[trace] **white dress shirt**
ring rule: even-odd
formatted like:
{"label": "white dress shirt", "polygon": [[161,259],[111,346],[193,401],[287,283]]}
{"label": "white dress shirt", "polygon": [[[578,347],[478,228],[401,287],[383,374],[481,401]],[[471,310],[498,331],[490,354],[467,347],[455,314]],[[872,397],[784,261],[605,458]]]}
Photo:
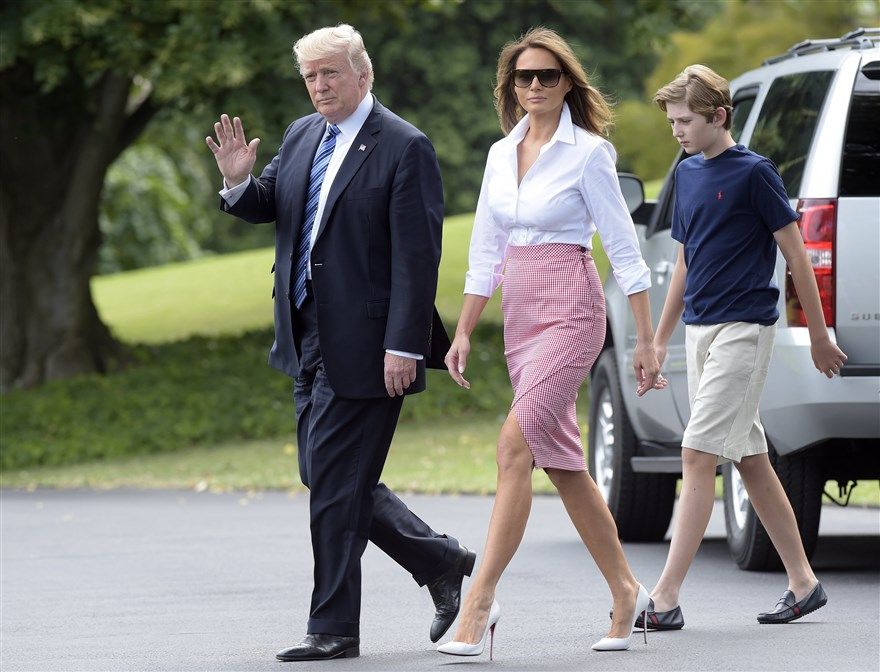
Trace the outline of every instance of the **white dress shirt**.
{"label": "white dress shirt", "polygon": [[[311,231],[311,239],[309,249],[309,256],[316,240],[320,223],[330,189],[337,173],[354,140],[374,107],[374,99],[372,93],[367,93],[354,112],[344,120],[335,125],[340,131],[336,138],[336,143],[323,180],[313,227]],[[238,200],[254,178],[250,176],[244,182],[231,188],[224,187],[218,194],[231,206]],[[388,353],[419,360],[423,359],[423,355],[388,349]],[[311,280],[311,264],[309,259],[306,265],[307,277]]]}
{"label": "white dress shirt", "polygon": [[550,243],[570,243],[592,249],[592,238],[597,229],[619,286],[628,295],[651,287],[650,272],[642,257],[633,223],[620,189],[615,166],[616,153],[610,142],[573,124],[568,104],[564,103],[558,128],[548,143],[541,147],[538,157],[518,185],[517,145],[523,140],[529,127],[528,114],[503,138],[490,148],[476,212],[469,253],[469,269],[466,276],[464,293],[490,297],[503,279],[502,273],[508,246],[523,246]]}

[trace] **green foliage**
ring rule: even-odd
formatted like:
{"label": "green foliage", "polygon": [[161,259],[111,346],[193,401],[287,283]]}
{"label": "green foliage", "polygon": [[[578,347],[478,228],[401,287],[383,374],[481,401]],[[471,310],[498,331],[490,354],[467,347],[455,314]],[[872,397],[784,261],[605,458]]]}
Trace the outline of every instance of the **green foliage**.
{"label": "green foliage", "polygon": [[876,3],[872,12],[867,9],[872,3],[854,2],[847,0],[727,0],[722,11],[697,32],[678,31],[672,34],[669,49],[648,78],[645,87],[646,98],[653,97],[654,92],[671,80],[687,65],[701,62],[731,80],[743,72],[758,66],[768,57],[785,52],[793,44],[809,38],[837,37],[857,27],[861,21],[877,22]]}
{"label": "green foliage", "polygon": [[[12,392],[1,397],[2,411],[0,467],[5,470],[41,465],[59,465],[114,457],[169,452],[197,445],[214,445],[225,441],[267,438],[290,435],[295,426],[290,379],[265,365],[267,349],[272,340],[272,330],[262,329],[236,337],[193,337],[184,341],[154,346],[140,345],[132,348],[137,364],[114,376],[90,375],[54,382],[34,390]],[[504,361],[500,325],[486,322],[475,331],[470,371],[474,388],[468,393],[456,386],[445,372],[429,371],[429,392],[411,397],[404,406],[402,420],[436,421],[468,417],[481,413],[504,414],[512,395]]]}
{"label": "green foliage", "polygon": [[437,150],[445,185],[447,213],[452,214],[473,211],[490,145],[501,137],[492,99],[498,54],[504,44],[519,37],[528,29],[541,24],[556,30],[569,41],[599,87],[614,99],[633,94],[641,88],[645,61],[651,61],[659,51],[662,37],[676,28],[701,22],[712,3],[648,1],[626,2],[547,2],[543,0],[482,0],[478,2],[435,2],[409,14],[407,23],[401,26],[371,25],[362,29],[374,62],[377,96],[388,106],[426,132]]}
{"label": "green foliage", "polygon": [[679,145],[672,136],[664,115],[655,105],[638,100],[625,100],[616,107],[616,121],[613,136],[613,142],[618,151],[618,169],[634,173],[644,180],[655,179],[664,176],[679,149]]}
{"label": "green foliage", "polygon": [[224,214],[217,207],[220,182],[213,156],[206,151],[202,129],[180,125],[169,137],[161,123],[157,123],[137,142],[124,152],[108,171],[102,195],[99,221],[103,238],[99,254],[99,273],[104,274],[198,258],[206,253],[225,253],[273,245],[274,233],[272,226],[255,226]]}
{"label": "green foliage", "polygon": [[[196,257],[205,249],[222,253],[270,243],[270,232],[232,221],[216,212],[219,179],[203,140],[222,111],[242,116],[249,136],[263,138],[257,170],[273,157],[284,128],[292,119],[313,111],[304,87],[295,75],[289,47],[298,36],[322,25],[350,22],[362,31],[376,71],[375,93],[386,105],[424,130],[435,144],[444,177],[448,214],[473,211],[488,147],[501,136],[492,103],[497,54],[502,45],[536,24],[553,27],[569,39],[599,85],[616,99],[632,95],[640,89],[646,62],[652,62],[670,31],[702,22],[714,4],[690,0],[613,2],[407,0],[390,2],[253,0],[230,2],[215,0],[89,0],[24,0],[5,7],[0,24],[3,46],[0,70],[27,63],[40,86],[43,107],[53,106],[60,121],[93,111],[98,99],[94,92],[104,73],[112,70],[132,79],[129,108],[155,109],[143,141],[124,154],[109,175],[102,202],[101,223],[104,239],[100,270],[106,272]],[[161,184],[160,172],[171,179]]]}
{"label": "green foliage", "polygon": [[90,84],[108,70],[138,77],[132,95],[149,95],[161,103],[188,109],[201,93],[222,91],[240,87],[262,72],[278,67],[278,53],[269,51],[290,43],[289,29],[303,29],[318,15],[320,8],[316,3],[289,3],[273,0],[242,2],[192,2],[188,0],[91,0],[87,2],[73,2],[69,0],[20,0],[4,9],[2,29],[4,47],[0,70],[16,62],[33,64],[35,77],[44,92],[49,92],[78,77]]}
{"label": "green foliage", "polygon": [[100,223],[103,241],[100,251],[99,270],[105,273],[199,257],[202,252],[201,244],[211,232],[211,226],[204,208],[193,202],[184,188],[187,181],[183,174],[187,163],[177,164],[155,144],[138,143],[122,155],[109,171],[104,185]]}
{"label": "green foliage", "polygon": [[876,2],[852,2],[848,0],[726,0],[712,18],[699,31],[679,30],[672,33],[661,58],[645,81],[642,95],[637,99],[624,101],[617,109],[617,123],[613,139],[620,156],[620,167],[636,173],[645,180],[661,178],[665,175],[678,148],[670,133],[663,114],[651,101],[656,91],[671,80],[688,65],[698,63],[705,64],[730,79],[761,64],[765,58],[784,52],[794,44],[808,38],[837,37],[860,25],[874,25],[878,21]]}
{"label": "green foliage", "polygon": [[129,454],[169,451],[208,440],[219,441],[225,436],[240,438],[276,435],[281,431],[285,409],[284,378],[270,375],[257,363],[265,359],[266,331],[239,338],[194,338],[167,346],[138,346],[132,349],[138,364],[115,376],[88,375],[52,383],[36,390],[10,393],[3,396],[3,451],[0,463],[4,468],[41,464],[57,464]]}

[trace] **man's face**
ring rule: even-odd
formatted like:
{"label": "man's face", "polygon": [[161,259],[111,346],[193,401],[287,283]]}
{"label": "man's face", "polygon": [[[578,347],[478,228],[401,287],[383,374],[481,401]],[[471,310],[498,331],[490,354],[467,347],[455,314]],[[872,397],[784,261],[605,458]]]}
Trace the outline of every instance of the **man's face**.
{"label": "man's face", "polygon": [[666,107],[667,120],[670,124],[674,137],[688,154],[695,154],[711,148],[723,134],[723,124],[717,122],[718,116],[717,111],[713,121],[708,121],[705,117],[690,110],[686,102],[667,102]]}
{"label": "man's face", "polygon": [[358,74],[353,70],[345,53],[340,52],[329,57],[310,61],[301,62],[301,73],[305,81],[312,102],[316,110],[332,124],[336,124],[350,116],[356,109],[368,90],[367,73]]}

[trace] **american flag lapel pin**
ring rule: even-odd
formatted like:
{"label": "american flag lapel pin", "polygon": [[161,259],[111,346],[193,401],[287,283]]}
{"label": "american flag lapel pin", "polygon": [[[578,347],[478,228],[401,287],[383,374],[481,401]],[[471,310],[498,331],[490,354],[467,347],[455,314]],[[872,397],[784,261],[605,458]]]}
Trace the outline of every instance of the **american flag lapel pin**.
{"label": "american flag lapel pin", "polygon": [[365,151],[367,145],[361,144],[358,151]]}

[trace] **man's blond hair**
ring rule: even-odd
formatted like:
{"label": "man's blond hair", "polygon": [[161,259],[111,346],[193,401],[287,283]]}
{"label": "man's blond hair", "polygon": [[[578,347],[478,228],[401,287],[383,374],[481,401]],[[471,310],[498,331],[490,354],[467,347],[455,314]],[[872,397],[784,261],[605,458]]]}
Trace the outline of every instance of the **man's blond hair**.
{"label": "man's blond hair", "polygon": [[656,91],[653,101],[665,112],[669,103],[685,102],[691,111],[704,117],[707,121],[711,122],[718,108],[723,108],[727,111],[724,129],[730,129],[731,125],[732,109],[729,82],[705,65],[697,64],[686,67],[672,82]]}
{"label": "man's blond hair", "polygon": [[366,74],[368,87],[372,89],[374,77],[371,61],[364,45],[363,39],[360,33],[349,24],[340,24],[334,27],[327,27],[316,30],[302,37],[294,45],[293,50],[300,74],[302,74],[302,62],[317,60],[334,56],[343,52],[347,57],[352,68],[357,75]]}

